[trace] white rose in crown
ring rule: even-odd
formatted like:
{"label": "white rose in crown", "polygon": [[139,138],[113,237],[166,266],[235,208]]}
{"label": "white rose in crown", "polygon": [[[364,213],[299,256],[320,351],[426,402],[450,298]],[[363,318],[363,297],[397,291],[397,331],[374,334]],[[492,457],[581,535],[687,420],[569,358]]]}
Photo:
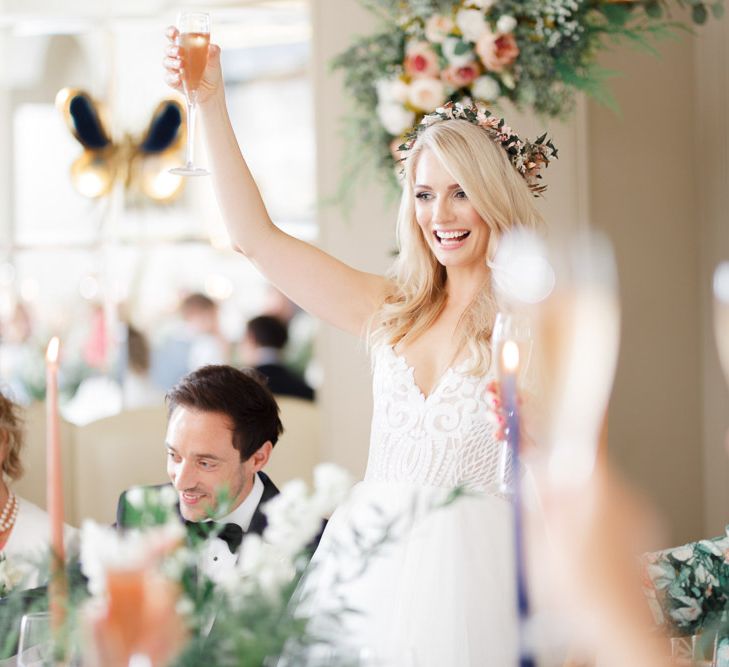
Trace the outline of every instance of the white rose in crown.
{"label": "white rose in crown", "polygon": [[406,103],[408,98],[408,93],[409,87],[402,79],[396,77],[394,78],[378,80],[375,85],[380,104],[390,104],[397,103],[402,105]]}
{"label": "white rose in crown", "polygon": [[492,102],[496,100],[500,95],[500,85],[493,77],[486,75],[477,78],[473,83],[471,87],[472,95],[477,99]]}
{"label": "white rose in crown", "polygon": [[476,9],[462,9],[457,12],[455,21],[457,26],[465,39],[471,42],[476,42],[486,30],[488,26],[484,14],[482,10]]}
{"label": "white rose in crown", "polygon": [[445,88],[442,82],[438,79],[419,79],[414,81],[410,86],[409,95],[409,102],[415,108],[425,113],[430,113],[445,102],[447,96]]}
{"label": "white rose in crown", "polygon": [[376,110],[378,118],[385,129],[388,133],[395,136],[401,134],[412,126],[415,120],[415,113],[398,103],[379,104]]}
{"label": "white rose in crown", "polygon": [[450,65],[457,67],[462,67],[472,62],[476,57],[475,53],[470,45],[459,37],[455,36],[449,36],[442,42],[442,48],[443,54]]}

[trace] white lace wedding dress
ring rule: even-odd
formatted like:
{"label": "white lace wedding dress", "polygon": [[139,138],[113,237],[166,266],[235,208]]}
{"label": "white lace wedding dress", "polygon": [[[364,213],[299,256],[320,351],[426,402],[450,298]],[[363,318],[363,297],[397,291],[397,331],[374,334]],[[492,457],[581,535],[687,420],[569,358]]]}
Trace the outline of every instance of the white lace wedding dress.
{"label": "white lace wedding dress", "polygon": [[[500,447],[487,415],[486,388],[493,376],[476,377],[463,373],[464,365],[449,369],[426,398],[416,385],[412,369],[390,346],[382,346],[374,351],[374,407],[369,458],[364,481],[356,485],[348,501],[336,511],[329,522],[301,590],[301,606],[316,619],[314,626],[323,632],[335,628],[337,642],[353,646],[365,664],[392,667],[508,667],[516,662],[516,616],[511,505],[499,492]],[[326,612],[336,613],[345,606],[358,612],[345,615],[344,626],[328,625]],[[471,492],[444,506],[452,489],[461,484]]]}

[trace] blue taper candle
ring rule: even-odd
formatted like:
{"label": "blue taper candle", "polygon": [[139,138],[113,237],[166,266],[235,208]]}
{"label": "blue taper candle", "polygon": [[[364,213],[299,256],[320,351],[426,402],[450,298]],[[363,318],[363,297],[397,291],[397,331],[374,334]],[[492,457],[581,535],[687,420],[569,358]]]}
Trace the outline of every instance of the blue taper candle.
{"label": "blue taper candle", "polygon": [[535,661],[531,650],[526,641],[526,628],[530,613],[525,567],[520,481],[519,469],[520,453],[520,433],[517,376],[519,365],[519,347],[513,340],[508,340],[503,343],[501,365],[502,372],[501,383],[501,397],[506,419],[506,437],[511,456],[511,460],[513,468],[511,478],[513,505],[518,620],[519,656],[519,667],[535,667]]}

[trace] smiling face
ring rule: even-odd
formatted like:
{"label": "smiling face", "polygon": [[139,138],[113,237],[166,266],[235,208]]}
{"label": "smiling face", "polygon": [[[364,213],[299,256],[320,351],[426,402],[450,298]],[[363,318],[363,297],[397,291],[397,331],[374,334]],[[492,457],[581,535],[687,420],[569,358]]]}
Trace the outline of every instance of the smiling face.
{"label": "smiling face", "polygon": [[415,202],[415,216],[426,242],[439,262],[447,268],[483,267],[487,256],[490,234],[490,230],[468,199],[464,191],[445,168],[432,151],[426,148],[421,153],[416,166],[414,190]]}
{"label": "smiling face", "polygon": [[256,454],[243,462],[238,450],[234,448],[232,424],[227,416],[223,413],[194,410],[179,405],[172,414],[168,424],[166,443],[168,452],[167,467],[168,475],[178,494],[181,514],[186,520],[199,521],[217,513],[221,491],[230,500],[229,511],[239,506],[252,490],[253,476],[262,466]]}

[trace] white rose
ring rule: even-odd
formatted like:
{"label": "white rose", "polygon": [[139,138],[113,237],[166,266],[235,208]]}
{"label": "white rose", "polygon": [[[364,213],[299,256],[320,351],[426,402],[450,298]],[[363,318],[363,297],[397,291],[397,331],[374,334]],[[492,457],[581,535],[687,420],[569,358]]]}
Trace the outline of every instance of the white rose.
{"label": "white rose", "polygon": [[513,76],[509,72],[501,73],[501,81],[508,89],[513,90],[516,84]]}
{"label": "white rose", "polygon": [[475,98],[486,101],[495,101],[500,95],[500,87],[498,83],[493,77],[486,75],[477,78],[473,83],[471,87],[471,92]]}
{"label": "white rose", "polygon": [[352,486],[352,478],[348,471],[332,463],[323,463],[316,466],[313,473],[315,490],[314,501],[322,516],[327,516],[345,499]]}
{"label": "white rose", "polygon": [[445,38],[454,28],[454,23],[451,18],[440,14],[434,14],[426,21],[425,28],[425,35],[427,40],[432,43],[441,43]]}
{"label": "white rose", "polygon": [[495,3],[496,0],[471,0],[471,4],[472,4],[481,9],[486,11],[490,10]]}
{"label": "white rose", "polygon": [[411,84],[410,89],[409,101],[412,106],[424,112],[429,113],[444,103],[446,98],[445,88],[442,82],[437,79],[426,78],[416,80]]}
{"label": "white rose", "polygon": [[[281,493],[266,503],[264,511],[268,519],[268,525],[264,533],[265,539],[290,557],[295,556],[311,541],[321,528],[321,515],[316,504],[307,494],[305,485],[297,480],[288,483],[282,488]],[[303,494],[300,492],[303,486]]]}
{"label": "white rose", "polygon": [[387,104],[398,103],[403,104],[407,101],[408,95],[408,86],[401,78],[397,77],[392,79],[381,79],[376,82],[376,88],[379,104]]}
{"label": "white rose", "polygon": [[460,38],[455,36],[449,36],[443,41],[442,48],[443,54],[450,65],[457,67],[462,67],[472,62],[476,57],[472,48]]}
{"label": "white rose", "polygon": [[471,42],[476,42],[487,29],[487,25],[485,17],[482,11],[478,9],[462,9],[457,12],[455,21],[463,36],[467,40]]}
{"label": "white rose", "polygon": [[126,496],[125,495],[127,501],[134,509],[141,510],[145,501],[145,496],[143,487],[133,487],[127,491]]}
{"label": "white rose", "polygon": [[379,119],[386,131],[390,134],[394,136],[400,135],[407,129],[411,127],[415,119],[415,114],[400,104],[394,103],[389,104],[379,104],[376,110]]}
{"label": "white rose", "polygon": [[678,623],[686,623],[695,621],[699,616],[702,610],[700,605],[697,600],[684,596],[678,596],[677,599],[685,604],[686,606],[671,611],[670,615],[673,620]]}
{"label": "white rose", "polygon": [[688,545],[672,550],[671,554],[675,559],[681,562],[685,562],[689,560],[693,555],[693,550]]}
{"label": "white rose", "polygon": [[159,495],[159,499],[162,504],[169,507],[173,507],[177,504],[178,500],[178,494],[176,490],[171,486],[166,485],[161,488]]}
{"label": "white rose", "polygon": [[517,26],[517,20],[512,16],[508,15],[504,15],[499,18],[496,27],[497,33],[507,34],[513,32]]}

